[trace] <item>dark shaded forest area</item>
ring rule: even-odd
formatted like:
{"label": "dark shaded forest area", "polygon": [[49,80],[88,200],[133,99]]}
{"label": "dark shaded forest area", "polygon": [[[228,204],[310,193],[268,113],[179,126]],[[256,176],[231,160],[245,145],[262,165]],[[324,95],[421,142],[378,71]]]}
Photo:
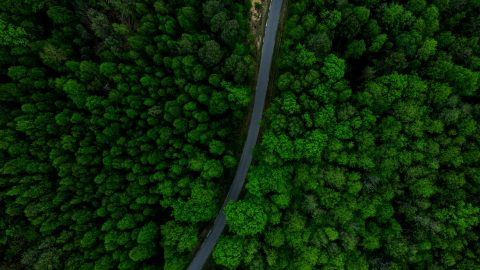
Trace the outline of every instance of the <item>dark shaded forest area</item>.
{"label": "dark shaded forest area", "polygon": [[0,269],[161,269],[184,269],[192,252],[200,242],[201,233],[215,217],[237,162],[235,152],[239,130],[243,123],[251,93],[249,86],[254,70],[254,48],[248,40],[248,5],[239,1],[151,0],[68,1],[32,0],[2,0],[0,6],[0,193]]}
{"label": "dark shaded forest area", "polygon": [[289,0],[279,64],[279,74],[272,102],[268,110],[262,139],[257,151],[255,166],[249,172],[244,200],[228,205],[226,212],[229,233],[220,240],[213,254],[214,261],[231,269],[289,269],[293,270],[326,269],[480,269],[480,98],[480,0],[411,0],[407,1],[353,0]]}

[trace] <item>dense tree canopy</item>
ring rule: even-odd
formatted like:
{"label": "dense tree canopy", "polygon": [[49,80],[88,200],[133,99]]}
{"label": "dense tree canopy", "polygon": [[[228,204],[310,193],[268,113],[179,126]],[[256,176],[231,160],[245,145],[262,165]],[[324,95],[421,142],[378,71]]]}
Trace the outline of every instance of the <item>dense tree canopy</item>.
{"label": "dense tree canopy", "polygon": [[[184,269],[216,217],[235,170],[244,122],[251,102],[251,84],[255,68],[254,46],[249,29],[250,1],[216,0],[73,0],[2,0],[0,7],[0,242],[0,269],[122,269]],[[224,211],[228,227],[214,249],[210,266],[221,269],[466,269],[480,268],[480,0],[407,0],[403,1],[289,0],[275,67],[273,88],[242,200],[228,203]]]}
{"label": "dense tree canopy", "polygon": [[[266,114],[265,127],[253,166],[249,171],[244,198],[226,209],[228,232],[216,248],[213,258],[216,263],[232,269],[475,269],[480,265],[480,134],[479,125],[480,113],[479,92],[480,84],[479,1],[428,1],[424,0],[386,1],[289,0],[273,100]],[[258,251],[253,259],[237,255],[243,254],[242,243],[260,241]],[[266,216],[266,225],[259,223]]]}
{"label": "dense tree canopy", "polygon": [[76,1],[6,0],[0,4],[0,213],[0,269],[183,269],[221,206],[222,193],[236,165],[238,135],[250,98],[249,84],[253,74],[253,46],[248,39],[248,3],[235,1],[187,1],[144,0]]}

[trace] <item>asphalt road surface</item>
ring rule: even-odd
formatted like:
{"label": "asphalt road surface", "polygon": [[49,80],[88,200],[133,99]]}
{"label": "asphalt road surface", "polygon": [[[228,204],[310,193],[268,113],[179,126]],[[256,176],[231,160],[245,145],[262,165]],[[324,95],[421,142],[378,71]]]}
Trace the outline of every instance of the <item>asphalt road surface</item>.
{"label": "asphalt road surface", "polygon": [[254,106],[249,126],[248,133],[244,146],[240,161],[237,168],[236,174],[220,211],[215,220],[212,228],[191,262],[187,270],[201,270],[211,253],[226,225],[226,221],[224,213],[224,207],[230,201],[234,201],[238,199],[243,187],[252,158],[252,153],[257,141],[266,97],[270,74],[271,64],[275,46],[276,36],[283,0],[272,0],[269,8],[263,41],[261,58],[255,93]]}

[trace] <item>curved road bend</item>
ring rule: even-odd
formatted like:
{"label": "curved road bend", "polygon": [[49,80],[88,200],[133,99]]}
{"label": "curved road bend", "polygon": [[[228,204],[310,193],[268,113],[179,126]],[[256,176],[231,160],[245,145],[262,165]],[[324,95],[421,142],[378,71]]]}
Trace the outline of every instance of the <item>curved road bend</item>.
{"label": "curved road bend", "polygon": [[234,201],[238,199],[244,184],[247,173],[252,160],[252,153],[257,141],[266,97],[270,74],[271,65],[273,56],[277,32],[283,0],[271,0],[263,40],[262,51],[259,71],[256,86],[253,112],[250,121],[247,138],[245,142],[240,161],[237,168],[236,174],[221,209],[214,222],[213,227],[195,255],[187,270],[200,270],[204,266],[226,225],[226,221],[224,213],[224,207],[230,201]]}

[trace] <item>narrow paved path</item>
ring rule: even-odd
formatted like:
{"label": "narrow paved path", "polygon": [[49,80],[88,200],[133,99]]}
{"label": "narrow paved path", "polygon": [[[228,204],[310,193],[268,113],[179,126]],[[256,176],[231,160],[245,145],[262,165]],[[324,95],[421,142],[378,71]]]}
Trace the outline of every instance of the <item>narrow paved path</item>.
{"label": "narrow paved path", "polygon": [[189,266],[186,270],[200,270],[204,266],[226,225],[226,221],[224,213],[224,207],[228,202],[237,200],[242,190],[249,167],[251,163],[253,150],[256,144],[260,128],[260,122],[262,118],[269,80],[271,66],[275,45],[277,31],[283,0],[271,0],[263,41],[261,58],[255,93],[254,106],[249,126],[248,133],[234,179],[230,187],[229,191],[220,211],[214,222],[213,227],[202,244]]}

